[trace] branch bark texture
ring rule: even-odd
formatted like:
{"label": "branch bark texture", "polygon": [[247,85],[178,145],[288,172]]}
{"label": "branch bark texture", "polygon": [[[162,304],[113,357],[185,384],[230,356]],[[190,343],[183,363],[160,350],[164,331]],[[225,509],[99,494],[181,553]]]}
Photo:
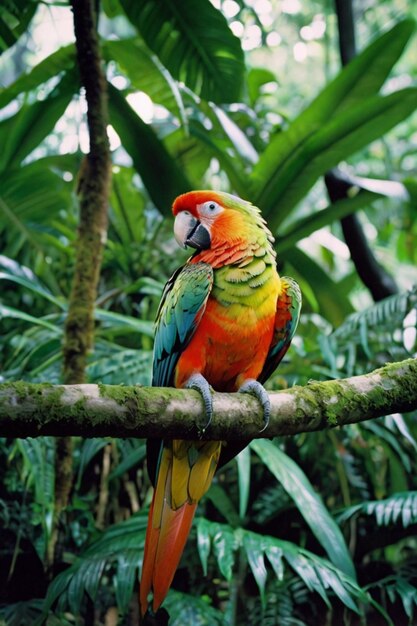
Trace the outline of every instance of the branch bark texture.
{"label": "branch bark texture", "polygon": [[195,439],[199,437],[216,440],[246,440],[252,438],[294,434],[360,422],[392,413],[417,410],[417,358],[390,364],[368,374],[334,381],[317,382],[270,394],[272,409],[269,427],[260,434],[262,423],[262,411],[256,399],[244,394],[213,393],[214,416],[209,429],[203,434],[199,431],[205,424],[201,399],[196,391],[178,389],[99,385],[53,385],[21,382],[0,384],[0,436],[19,437],[46,435],[79,435],[85,437],[111,436],[116,437],[162,437]]}

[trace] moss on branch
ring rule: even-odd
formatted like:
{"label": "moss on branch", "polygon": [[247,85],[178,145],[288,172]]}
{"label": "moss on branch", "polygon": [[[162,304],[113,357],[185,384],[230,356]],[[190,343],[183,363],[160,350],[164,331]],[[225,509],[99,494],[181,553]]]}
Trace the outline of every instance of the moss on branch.
{"label": "moss on branch", "polygon": [[[80,435],[86,437],[108,436],[119,437],[169,437],[196,438],[200,436],[199,428],[205,424],[201,399],[197,391],[133,386],[85,385],[57,385],[17,382],[0,384],[0,436],[23,437],[45,435]],[[417,358],[397,363],[392,363],[365,375],[325,382],[313,382],[303,387],[298,386],[271,394],[271,424],[260,436],[290,435],[359,422],[395,412],[417,411]],[[262,424],[262,411],[256,399],[246,394],[213,393],[214,415],[211,425],[205,435],[206,439],[238,440],[258,437]]]}

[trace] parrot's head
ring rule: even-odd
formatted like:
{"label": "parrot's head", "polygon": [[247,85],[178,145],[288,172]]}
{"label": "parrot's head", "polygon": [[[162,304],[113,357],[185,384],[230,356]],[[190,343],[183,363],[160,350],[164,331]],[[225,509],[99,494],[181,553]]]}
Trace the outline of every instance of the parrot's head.
{"label": "parrot's head", "polygon": [[190,246],[199,251],[221,249],[240,243],[244,245],[260,239],[265,239],[265,244],[270,245],[273,240],[271,234],[267,228],[258,208],[236,196],[223,192],[204,190],[186,193],[176,198],[173,205],[173,213],[175,217],[174,234],[178,244],[182,247]]}

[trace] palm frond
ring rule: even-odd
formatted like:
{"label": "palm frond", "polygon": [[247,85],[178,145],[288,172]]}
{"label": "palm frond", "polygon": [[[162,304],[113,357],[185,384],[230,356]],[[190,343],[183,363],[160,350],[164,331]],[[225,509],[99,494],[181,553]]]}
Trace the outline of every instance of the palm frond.
{"label": "palm frond", "polygon": [[341,372],[351,375],[382,364],[388,361],[405,359],[416,354],[417,350],[417,285],[410,290],[390,297],[362,311],[352,314],[329,336],[323,336],[321,341],[324,357],[329,364],[335,376],[339,376]]}
{"label": "palm frond", "polygon": [[337,518],[339,523],[344,523],[350,519],[361,516],[367,516],[374,517],[379,526],[387,526],[393,524],[400,524],[405,528],[412,524],[417,523],[417,491],[406,491],[408,492],[397,493],[385,499],[370,501],[359,504],[346,508]]}
{"label": "palm frond", "polygon": [[265,556],[279,581],[283,579],[285,568],[288,564],[304,583],[309,591],[318,593],[327,605],[330,606],[330,595],[334,594],[349,609],[359,614],[362,613],[358,603],[369,603],[369,598],[366,592],[349,576],[326,560],[290,542],[252,532],[241,528],[233,530],[228,526],[200,518],[197,525],[198,543],[199,552],[203,568],[206,572],[208,558],[212,549],[221,573],[231,581],[237,551],[243,549],[265,605],[265,589],[268,573]]}
{"label": "palm frond", "polygon": [[409,625],[414,624],[417,614],[417,584],[416,563],[414,559],[405,563],[392,574],[385,577],[371,584],[367,587],[370,592],[377,591],[382,594],[393,604],[399,600],[401,602],[404,612],[409,619]]}
{"label": "palm frond", "polygon": [[170,625],[175,626],[183,626],[190,623],[194,626],[225,626],[229,623],[223,613],[210,605],[207,599],[194,596],[176,591],[171,591],[168,596],[164,604],[170,615]]}
{"label": "palm frond", "polygon": [[147,520],[147,515],[142,512],[124,521],[109,528],[95,541],[91,543],[69,568],[58,575],[49,586],[44,608],[44,615],[56,604],[59,613],[68,609],[75,615],[80,615],[86,594],[94,601],[105,572],[107,583],[111,582],[115,591],[115,598],[119,611],[123,615],[126,611],[132,595],[140,562],[140,556],[143,552]]}

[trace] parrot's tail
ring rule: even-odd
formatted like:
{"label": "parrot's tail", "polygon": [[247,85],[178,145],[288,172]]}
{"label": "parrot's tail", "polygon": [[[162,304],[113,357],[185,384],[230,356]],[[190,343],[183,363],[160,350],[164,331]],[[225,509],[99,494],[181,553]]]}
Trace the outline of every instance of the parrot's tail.
{"label": "parrot's tail", "polygon": [[[196,442],[175,440],[165,444],[161,455],[156,486],[149,513],[139,598],[142,617],[149,607],[150,613],[156,613],[167,594],[182,555],[191,527],[198,502],[210,485],[217,465],[221,447],[221,442],[200,441]],[[148,598],[152,592],[153,599]]]}

